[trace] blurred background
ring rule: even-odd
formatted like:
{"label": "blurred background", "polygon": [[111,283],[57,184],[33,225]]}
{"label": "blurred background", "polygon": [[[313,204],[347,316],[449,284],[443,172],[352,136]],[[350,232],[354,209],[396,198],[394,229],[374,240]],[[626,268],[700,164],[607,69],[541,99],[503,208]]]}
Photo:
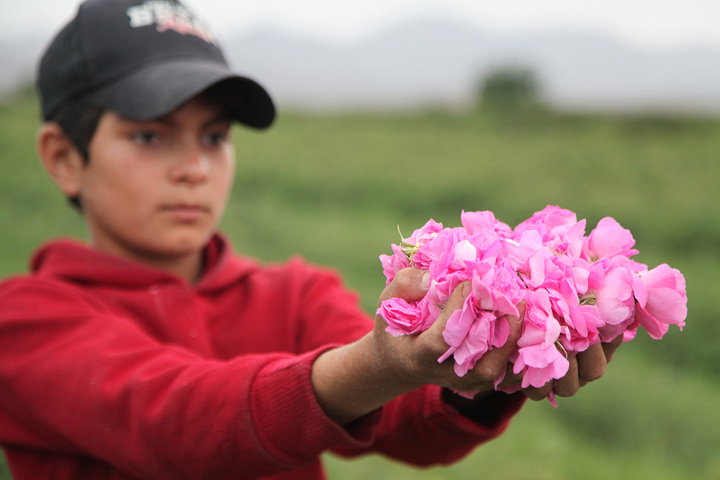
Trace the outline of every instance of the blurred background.
{"label": "blurred background", "polygon": [[[492,2],[484,0],[311,0],[303,2],[272,0],[262,1],[206,0],[190,4],[210,25],[234,66],[260,79],[283,107],[313,111],[402,110],[436,107],[464,110],[477,99],[477,83],[493,71],[510,66],[530,67],[542,83],[542,99],[553,107],[573,110],[614,111],[643,110],[717,113],[720,109],[720,28],[720,3],[710,0],[610,0],[597,4],[568,0]],[[0,93],[33,78],[35,59],[52,34],[75,13],[79,0],[37,0],[30,9],[21,2],[1,0],[5,25],[0,33],[2,69],[0,73]]]}
{"label": "blurred background", "polygon": [[[611,216],[635,234],[638,261],[652,267],[666,262],[685,274],[690,302],[686,329],[673,328],[661,342],[652,340],[643,332],[619,350],[605,377],[553,409],[547,402],[529,404],[502,438],[481,448],[457,465],[418,471],[377,456],[352,460],[326,455],[332,479],[679,479],[720,479],[720,414],[716,408],[720,392],[720,308],[717,303],[720,265],[720,39],[720,3],[711,0],[491,2],[483,0],[246,1],[206,0],[189,4],[212,25],[233,66],[262,82],[273,94],[281,111],[276,124],[268,132],[235,131],[238,163],[236,186],[223,226],[238,251],[273,263],[297,254],[340,271],[371,313],[385,282],[378,257],[399,241],[398,227],[407,236],[431,217],[447,226],[459,226],[461,210],[492,210],[497,218],[513,226],[549,204],[567,207],[588,220],[588,233],[602,217]],[[40,116],[31,85],[39,52],[77,7],[75,0],[39,0],[32,4],[0,0],[4,17],[0,40],[0,251],[0,278],[24,272],[31,252],[44,240],[63,235],[85,237],[81,218],[67,206],[39,166],[33,147]],[[10,477],[0,461],[0,479]]]}

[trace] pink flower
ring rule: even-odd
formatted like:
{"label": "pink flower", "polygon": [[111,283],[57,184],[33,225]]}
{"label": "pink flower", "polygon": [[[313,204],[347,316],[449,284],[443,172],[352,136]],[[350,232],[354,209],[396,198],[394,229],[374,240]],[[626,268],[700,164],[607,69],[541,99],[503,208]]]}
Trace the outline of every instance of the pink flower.
{"label": "pink flower", "polygon": [[560,282],[557,289],[547,289],[555,317],[561,325],[561,336],[559,340],[563,348],[570,354],[576,354],[586,350],[590,345],[599,342],[599,330],[604,324],[595,306],[580,303],[580,298],[571,278],[567,277]]}
{"label": "pink flower", "polygon": [[[489,291],[491,299],[491,303],[483,299],[480,303],[481,308],[497,312],[499,316],[508,315],[518,316],[519,312],[517,306],[524,298],[527,291],[522,281],[515,271],[511,267],[508,261],[503,263],[493,270],[492,287]],[[477,299],[481,297],[481,288],[474,280],[472,289]]]}
{"label": "pink flower", "polygon": [[409,238],[404,240],[407,243],[414,245],[422,245],[433,239],[437,234],[443,230],[443,225],[434,221],[431,218],[424,226],[414,232]]}
{"label": "pink flower", "polygon": [[634,276],[627,263],[619,259],[613,261],[607,258],[592,265],[587,298],[593,299],[599,314],[605,325],[600,328],[600,341],[607,342],[613,340],[616,336],[623,333],[634,321],[635,308],[634,287]]}
{"label": "pink flower", "polygon": [[659,339],[668,331],[670,324],[675,324],[682,330],[687,313],[687,305],[686,284],[683,276],[678,270],[663,264],[651,270],[642,271],[637,273],[641,282],[635,292],[637,303],[636,319],[648,332],[652,338]]}
{"label": "pink flower", "polygon": [[457,376],[464,376],[475,364],[479,358],[492,348],[492,344],[495,336],[494,328],[497,318],[486,312],[474,312],[473,301],[465,301],[463,309],[454,313],[448,321],[448,325],[443,333],[443,337],[450,347],[438,360],[440,363],[452,355],[455,362],[454,366]]}
{"label": "pink flower", "polygon": [[567,328],[563,333],[564,336],[559,340],[562,345],[569,354],[576,354],[584,351],[588,349],[590,345],[597,344],[600,340],[600,330],[604,325],[596,307],[589,305],[570,306],[571,316],[566,320]]}
{"label": "pink flower", "polygon": [[518,350],[518,357],[515,363],[514,370],[518,373],[523,372],[522,389],[531,386],[538,388],[543,386],[551,380],[562,378],[567,373],[569,366],[569,362],[555,345],[535,344],[524,347]]}
{"label": "pink flower", "polygon": [[599,221],[597,227],[591,232],[587,238],[584,249],[589,258],[596,259],[618,255],[629,257],[638,253],[638,251],[633,249],[635,241],[630,231],[625,229],[616,221],[608,216]]}
{"label": "pink flower", "polygon": [[[454,356],[456,373],[461,376],[474,366],[478,359],[490,349],[504,345],[510,332],[505,315],[520,315],[516,305],[523,299],[525,293],[522,283],[515,273],[502,264],[499,265],[483,260],[478,262],[467,262],[468,270],[472,272],[472,289],[461,310],[453,313],[448,320],[443,335],[449,349],[438,361],[443,361],[451,355]],[[451,288],[460,283],[456,274],[456,280],[446,284]],[[445,298],[453,291],[443,288]]]}
{"label": "pink flower", "polygon": [[420,268],[426,268],[433,259],[429,259],[424,265],[419,265],[415,262],[411,260],[419,248],[424,244],[432,240],[439,232],[443,230],[443,226],[431,219],[422,228],[418,229],[407,239],[402,239],[401,245],[392,245],[393,255],[380,255],[381,263],[383,267],[383,272],[386,277],[386,284],[390,284],[399,270],[412,266],[416,266]]}
{"label": "pink flower", "polygon": [[525,273],[529,273],[528,261],[531,256],[539,249],[544,247],[542,242],[542,238],[538,232],[533,230],[529,230],[511,239],[503,239],[500,241],[501,245],[501,255],[509,261],[517,272]]}
{"label": "pink flower", "polygon": [[386,284],[391,283],[398,271],[411,266],[410,260],[408,258],[404,253],[401,247],[397,245],[392,245],[394,255],[380,255],[380,260],[383,267],[383,273],[386,277]]}
{"label": "pink flower", "polygon": [[[409,303],[401,299],[386,300],[377,311],[388,323],[387,331],[393,335],[416,334],[429,328],[443,311],[450,295],[462,282],[471,281],[472,289],[461,309],[451,314],[442,333],[448,348],[438,361],[453,357],[456,375],[465,375],[485,353],[506,343],[510,329],[505,315],[518,315],[518,305],[523,299],[526,303],[522,334],[510,359],[515,373],[523,373],[522,387],[540,387],[565,375],[569,367],[568,356],[584,351],[591,345],[622,335],[625,342],[633,339],[639,326],[644,327],[652,338],[661,338],[673,323],[683,328],[687,312],[685,281],[679,271],[663,265],[651,270],[629,258],[637,253],[631,233],[611,218],[603,218],[589,235],[585,236],[585,220],[578,221],[574,213],[556,206],[548,206],[513,229],[496,219],[492,212],[461,212],[461,228],[446,228],[431,220],[398,245],[392,245],[393,255],[381,255],[382,269],[389,283],[401,269],[411,266],[428,270],[431,280],[427,295],[421,301]],[[518,389],[501,387],[502,375],[495,380],[495,387],[510,392]],[[548,398],[555,405],[553,395]]]}
{"label": "pink flower", "polygon": [[531,229],[539,231],[543,234],[547,234],[559,227],[573,225],[577,222],[576,214],[569,210],[561,208],[557,206],[552,206],[548,205],[541,211],[534,213],[531,218],[519,224],[514,230],[517,233],[521,233],[527,229]]}
{"label": "pink flower", "polygon": [[431,278],[438,281],[455,272],[464,270],[467,262],[473,262],[477,260],[478,252],[474,245],[468,240],[469,236],[462,228],[448,228],[418,248],[413,257],[414,264],[421,268],[430,270]]}
{"label": "pink flower", "polygon": [[491,211],[467,212],[463,211],[461,214],[461,223],[463,227],[467,232],[471,236],[479,232],[494,232],[500,235],[509,235],[512,233],[512,229],[508,225],[497,220]]}
{"label": "pink flower", "polygon": [[406,300],[399,298],[392,298],[381,303],[376,313],[384,318],[388,324],[386,331],[392,335],[397,336],[417,333],[425,329],[424,327],[425,323],[422,317],[420,308],[415,304],[409,304]]}
{"label": "pink flower", "polygon": [[531,385],[539,388],[552,379],[558,379],[565,375],[569,367],[569,362],[557,348],[555,343],[559,338],[562,328],[553,313],[549,293],[543,289],[526,294],[526,309],[524,319],[522,335],[518,341],[518,348],[514,364],[514,373],[523,373],[522,387],[526,388]]}

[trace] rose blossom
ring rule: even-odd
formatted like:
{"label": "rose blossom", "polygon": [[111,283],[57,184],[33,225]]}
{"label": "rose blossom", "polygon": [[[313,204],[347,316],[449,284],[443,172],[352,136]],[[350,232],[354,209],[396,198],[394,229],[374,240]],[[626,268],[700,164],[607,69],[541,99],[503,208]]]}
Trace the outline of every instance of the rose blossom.
{"label": "rose blossom", "polygon": [[687,300],[685,279],[679,271],[670,267],[665,263],[651,270],[639,271],[637,275],[641,281],[637,285],[635,296],[637,300],[637,308],[636,319],[648,332],[652,338],[659,339],[668,331],[670,324],[678,325],[681,331],[685,325],[684,321],[687,315]]}
{"label": "rose blossom", "polygon": [[[548,206],[513,229],[496,219],[492,212],[461,212],[462,228],[446,228],[431,220],[398,245],[392,245],[393,255],[380,255],[384,273],[389,284],[400,269],[412,266],[429,271],[431,281],[427,295],[420,301],[409,303],[399,298],[384,301],[376,313],[387,320],[387,331],[393,335],[416,334],[429,328],[442,311],[450,295],[462,282],[471,281],[472,288],[462,307],[448,318],[443,334],[448,349],[438,361],[453,358],[456,374],[465,375],[487,351],[505,344],[510,330],[505,315],[518,315],[517,305],[524,300],[526,304],[521,337],[510,359],[515,373],[523,373],[522,387],[539,387],[566,374],[569,366],[568,355],[574,355],[601,341],[609,341],[621,334],[626,342],[634,337],[639,326],[644,327],[652,338],[661,338],[673,323],[682,328],[688,311],[685,281],[680,272],[664,264],[651,270],[629,258],[637,253],[631,232],[609,217],[603,218],[589,235],[585,236],[586,220],[578,221],[574,213],[556,206]],[[519,388],[499,387],[502,376],[495,380],[496,388],[510,392]],[[553,395],[548,398],[555,405]]]}
{"label": "rose blossom", "polygon": [[638,251],[633,249],[635,241],[630,231],[625,229],[616,221],[608,216],[599,221],[597,226],[587,237],[584,249],[587,255],[591,258],[599,259],[605,257],[619,256],[629,257],[638,253]]}
{"label": "rose blossom", "polygon": [[376,313],[382,316],[387,321],[388,325],[386,331],[394,336],[418,333],[424,329],[424,320],[422,316],[420,308],[416,305],[411,304],[401,298],[394,298],[387,301],[383,302]]}

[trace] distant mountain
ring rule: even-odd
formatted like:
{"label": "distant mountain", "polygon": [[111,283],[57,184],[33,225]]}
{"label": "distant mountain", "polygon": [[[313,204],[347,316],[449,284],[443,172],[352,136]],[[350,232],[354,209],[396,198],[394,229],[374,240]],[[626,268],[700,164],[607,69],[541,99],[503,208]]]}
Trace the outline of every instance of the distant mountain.
{"label": "distant mountain", "polygon": [[[541,81],[545,101],[564,109],[683,111],[720,114],[720,49],[688,49],[660,52],[638,50],[603,36],[579,32],[556,32],[503,34],[482,30],[455,20],[433,18],[400,25],[353,43],[333,44],[314,39],[271,31],[257,31],[223,38],[224,47],[233,66],[257,79],[269,88],[281,107],[317,110],[366,109],[392,110],[433,106],[462,109],[473,103],[482,79],[495,69],[509,66],[532,67]],[[0,60],[5,67],[0,74],[0,90],[18,79],[27,80],[42,43],[26,43],[0,49]]]}
{"label": "distant mountain", "polygon": [[261,32],[227,40],[228,55],[235,66],[252,74],[270,87],[281,103],[302,108],[331,109],[354,108],[382,108],[391,109],[437,105],[461,107],[475,101],[475,95],[483,78],[495,69],[510,66],[531,67],[542,82],[546,101],[558,107],[574,109],[678,110],[720,113],[720,50],[701,49],[660,52],[642,51],[601,36],[577,32],[534,33],[506,35],[484,31],[462,23],[439,18],[399,26],[353,44],[331,45],[304,38],[283,36],[273,32]]}

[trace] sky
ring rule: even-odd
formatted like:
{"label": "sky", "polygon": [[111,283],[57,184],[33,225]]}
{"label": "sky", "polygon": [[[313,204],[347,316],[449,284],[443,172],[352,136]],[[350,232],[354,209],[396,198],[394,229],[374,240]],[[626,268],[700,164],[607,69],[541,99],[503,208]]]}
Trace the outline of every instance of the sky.
{"label": "sky", "polygon": [[[688,47],[720,47],[720,0],[612,0],[594,1],[572,0],[274,0],[186,0],[187,4],[209,23],[219,37],[233,36],[257,28],[272,28],[291,33],[314,37],[332,42],[353,42],[377,31],[414,18],[440,15],[464,20],[479,27],[500,32],[566,30],[579,30],[598,33],[643,49],[656,50],[680,49]],[[0,42],[38,36],[49,37],[74,14],[80,0],[37,0],[30,2],[15,0],[0,0],[3,16],[3,27],[0,31]]]}

